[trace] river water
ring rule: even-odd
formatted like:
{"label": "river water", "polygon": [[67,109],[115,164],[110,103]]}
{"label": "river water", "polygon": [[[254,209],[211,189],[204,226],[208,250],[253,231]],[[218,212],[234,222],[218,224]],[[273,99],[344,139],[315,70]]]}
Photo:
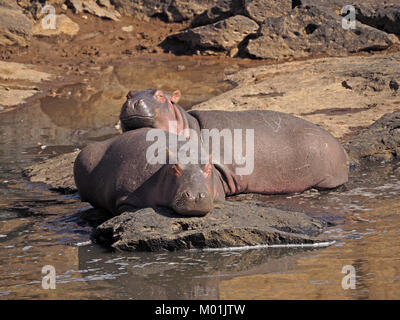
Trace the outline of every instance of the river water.
{"label": "river water", "polygon": [[[179,88],[184,94],[183,106],[188,107],[230,89],[230,84],[222,81],[225,74],[249,66],[244,63],[184,57],[172,59],[138,59],[127,65],[110,67],[103,75],[100,83],[89,85],[83,82],[62,87],[54,94],[0,115],[0,299],[272,299],[400,299],[400,173],[399,164],[369,166],[351,174],[350,181],[346,187],[330,192],[309,191],[302,194],[271,196],[237,196],[231,200],[263,201],[277,208],[305,212],[311,216],[329,218],[333,225],[324,231],[335,243],[329,247],[320,249],[280,248],[216,251],[189,251],[154,253],[118,253],[90,242],[91,226],[79,218],[79,212],[89,208],[74,195],[63,195],[51,192],[44,185],[28,183],[21,178],[21,168],[55,155],[72,151],[93,141],[105,139],[118,133],[115,127],[120,107],[127,90],[155,87],[170,91]],[[42,289],[42,267],[50,264],[56,269],[56,290]],[[344,266],[353,266],[356,273],[355,289],[343,289]]]}

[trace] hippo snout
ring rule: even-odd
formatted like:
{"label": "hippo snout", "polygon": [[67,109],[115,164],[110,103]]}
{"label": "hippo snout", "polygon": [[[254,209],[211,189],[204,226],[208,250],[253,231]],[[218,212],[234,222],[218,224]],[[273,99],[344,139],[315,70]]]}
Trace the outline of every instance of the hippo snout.
{"label": "hippo snout", "polygon": [[211,198],[208,193],[202,192],[194,193],[190,191],[186,191],[181,193],[176,197],[172,207],[174,211],[181,215],[188,216],[203,216],[210,212],[213,208],[213,202]]}
{"label": "hippo snout", "polygon": [[130,99],[125,102],[125,103],[123,107],[124,113],[120,116],[123,118],[137,117],[150,118],[154,117],[154,113],[153,113],[151,108],[149,108],[145,101],[142,99],[136,100]]}

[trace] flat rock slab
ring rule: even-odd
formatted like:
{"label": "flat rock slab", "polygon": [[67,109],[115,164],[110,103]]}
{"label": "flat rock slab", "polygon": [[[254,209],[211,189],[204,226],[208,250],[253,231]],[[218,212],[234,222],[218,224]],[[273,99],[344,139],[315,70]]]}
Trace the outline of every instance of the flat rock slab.
{"label": "flat rock slab", "polygon": [[357,56],[341,58],[328,58],[289,62],[281,64],[259,66],[243,70],[226,76],[226,80],[236,86],[232,89],[193,107],[198,110],[230,110],[235,111],[256,109],[277,111],[291,114],[303,118],[324,128],[339,138],[351,132],[353,127],[367,127],[384,115],[399,109],[400,103],[400,52],[391,54],[367,56]]}
{"label": "flat rock slab", "polygon": [[59,191],[63,193],[73,193],[77,191],[74,179],[73,170],[74,161],[79,153],[79,151],[65,154],[47,160],[43,162],[32,165],[28,167],[23,170],[23,175],[33,182],[40,182],[45,183],[51,186],[51,190]]}
{"label": "flat rock slab", "polygon": [[259,203],[246,203],[225,202],[216,204],[214,210],[205,217],[193,217],[189,218],[176,215],[171,210],[164,208],[146,208],[133,212],[126,212],[109,220],[98,226],[94,233],[95,238],[99,243],[110,245],[115,249],[127,251],[154,251],[167,250],[217,248],[262,245],[311,244],[325,240],[315,237],[321,233],[324,223],[299,212],[289,212],[267,207]]}

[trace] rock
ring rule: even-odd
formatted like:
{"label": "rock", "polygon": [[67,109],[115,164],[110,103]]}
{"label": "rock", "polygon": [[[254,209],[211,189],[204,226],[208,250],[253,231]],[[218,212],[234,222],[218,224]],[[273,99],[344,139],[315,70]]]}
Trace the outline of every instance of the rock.
{"label": "rock", "polygon": [[78,33],[80,29],[78,24],[73,21],[67,16],[64,14],[58,14],[60,15],[56,15],[56,29],[43,29],[41,20],[40,20],[34,25],[33,30],[33,35],[38,36],[54,36],[62,34],[62,33],[70,36],[74,36]]}
{"label": "rock", "polygon": [[216,1],[214,0],[173,0],[169,1],[151,0],[111,0],[116,9],[122,14],[131,16],[144,17],[142,16],[151,17],[157,17],[169,22],[179,22],[192,19],[195,15],[199,14],[208,8],[213,6]]}
{"label": "rock", "polygon": [[185,45],[188,51],[205,50],[210,50],[228,52],[233,48],[238,46],[248,35],[257,31],[258,27],[257,23],[250,19],[241,15],[237,15],[217,22],[209,25],[192,28],[171,36],[163,43],[163,48],[169,48],[169,44],[177,41]]}
{"label": "rock", "polygon": [[15,45],[23,47],[27,47],[30,41],[32,33],[32,21],[24,15],[20,9],[13,9],[4,7],[0,7],[0,46],[4,46]]}
{"label": "rock", "polygon": [[365,4],[361,3],[360,5],[356,6],[357,10],[357,20],[365,24],[372,26],[389,33],[393,33],[400,36],[400,6],[399,4],[391,6],[383,7],[375,3],[376,7],[372,10]]}
{"label": "rock", "polygon": [[311,218],[302,213],[294,212],[288,212],[272,208],[268,208],[258,203],[246,203],[224,202],[216,205],[213,211],[204,217],[186,218],[176,215],[170,210],[163,208],[146,208],[133,212],[126,212],[109,220],[98,226],[94,233],[94,237],[98,242],[109,245],[118,250],[135,251],[148,251],[171,250],[201,248],[215,248],[260,245],[309,244],[324,241],[315,237],[322,232],[323,222]]}
{"label": "rock", "polygon": [[20,8],[16,1],[12,0],[0,0],[0,7],[9,9],[20,10]]}
{"label": "rock", "polygon": [[42,182],[50,185],[52,190],[58,191],[66,194],[73,193],[77,191],[75,184],[73,172],[73,166],[75,159],[80,151],[69,153],[52,158],[45,161],[41,163],[35,164],[23,170],[23,175],[33,182]]}
{"label": "rock", "polygon": [[191,22],[191,26],[192,28],[205,25],[211,24],[238,14],[244,14],[243,5],[243,0],[219,0],[215,5],[211,7],[199,14],[195,16]]}
{"label": "rock", "polygon": [[396,112],[386,114],[379,119],[374,123],[360,132],[348,142],[344,145],[348,152],[350,157],[354,160],[362,160],[389,161],[395,159],[400,159],[400,111],[394,111]]}
{"label": "rock", "polygon": [[80,13],[84,12],[103,18],[118,21],[121,16],[119,12],[116,11],[109,1],[104,0],[100,1],[90,0],[67,0],[67,6],[74,10],[75,13]]}
{"label": "rock", "polygon": [[290,13],[277,18],[267,18],[262,25],[255,39],[250,39],[244,51],[252,57],[267,59],[281,59],[306,57],[319,54],[332,55],[343,55],[354,52],[380,50],[389,48],[392,44],[392,42],[386,33],[362,24],[358,23],[356,29],[351,29],[347,30],[342,27],[342,17],[320,7],[297,7]]}
{"label": "rock", "polygon": [[350,2],[347,0],[298,0],[297,3],[298,6],[316,5],[327,8],[333,11],[337,14],[342,15],[342,8],[347,5],[353,5],[356,10],[356,19],[362,23],[376,28],[389,33],[394,33],[400,36],[400,5],[398,0],[385,0],[381,1],[371,0],[354,0]]}
{"label": "rock", "polygon": [[121,28],[122,31],[127,32],[132,32],[134,29],[132,25],[128,25],[130,26],[125,26]]}
{"label": "rock", "polygon": [[248,2],[245,6],[245,15],[260,24],[266,19],[272,17],[279,17],[290,12],[292,9],[292,1],[288,0],[254,0],[252,1],[246,1]]}
{"label": "rock", "polygon": [[343,58],[326,58],[303,61],[289,62],[277,65],[265,65],[247,69],[226,76],[225,80],[235,86],[228,91],[197,105],[193,106],[193,109],[208,110],[236,110],[265,109],[283,112],[295,115],[317,124],[339,138],[351,132],[355,128],[368,126],[385,114],[398,110],[400,103],[400,90],[396,89],[400,83],[400,53],[382,55],[365,56],[355,56]]}

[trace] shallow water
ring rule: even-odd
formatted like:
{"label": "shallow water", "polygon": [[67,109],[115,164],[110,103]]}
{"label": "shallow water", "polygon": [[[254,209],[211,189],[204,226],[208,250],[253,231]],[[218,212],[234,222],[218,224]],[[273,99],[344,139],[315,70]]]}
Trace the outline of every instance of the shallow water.
{"label": "shallow water", "polygon": [[[105,72],[102,83],[68,85],[60,89],[55,96],[48,96],[33,104],[0,114],[0,299],[29,298],[54,298],[77,299],[97,298],[146,299],[172,298],[193,299],[339,299],[400,298],[400,172],[393,170],[399,165],[366,167],[359,173],[353,173],[347,187],[329,192],[308,191],[302,194],[273,196],[237,196],[231,200],[263,201],[274,207],[301,212],[330,220],[334,225],[324,232],[336,243],[326,248],[270,248],[232,251],[193,251],[154,253],[115,253],[90,242],[91,227],[79,218],[79,212],[88,208],[73,195],[61,195],[48,191],[44,185],[23,182],[18,170],[34,162],[84,146],[91,141],[104,139],[118,133],[115,127],[120,107],[127,89],[157,87],[170,91],[179,87],[187,98],[182,102],[185,107],[205,100],[228,89],[230,85],[222,81],[224,74],[246,66],[217,60],[182,57],[175,59],[139,59],[126,66],[114,66]],[[42,289],[42,268],[45,264],[55,266],[57,278],[56,290]],[[342,268],[346,265],[354,266],[356,273],[356,289],[342,289]]]}

